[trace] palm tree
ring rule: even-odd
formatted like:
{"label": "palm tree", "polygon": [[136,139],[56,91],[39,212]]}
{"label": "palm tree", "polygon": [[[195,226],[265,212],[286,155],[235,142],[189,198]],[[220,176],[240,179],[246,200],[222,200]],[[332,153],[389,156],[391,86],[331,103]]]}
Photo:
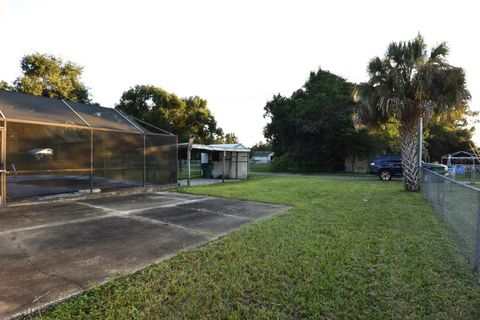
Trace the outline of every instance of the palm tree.
{"label": "palm tree", "polygon": [[445,42],[440,44],[428,51],[423,37],[419,34],[415,39],[407,42],[391,42],[383,59],[376,57],[369,62],[368,67],[369,81],[357,86],[354,93],[354,98],[358,103],[357,114],[357,122],[371,127],[380,125],[395,117],[400,122],[399,131],[401,139],[401,150],[405,189],[409,191],[419,191],[419,185],[418,134],[419,119],[423,117],[425,124],[433,114],[444,115],[455,112],[460,112],[468,110],[468,102],[471,96],[466,88],[465,74],[462,68],[452,66],[445,60],[449,50]]}

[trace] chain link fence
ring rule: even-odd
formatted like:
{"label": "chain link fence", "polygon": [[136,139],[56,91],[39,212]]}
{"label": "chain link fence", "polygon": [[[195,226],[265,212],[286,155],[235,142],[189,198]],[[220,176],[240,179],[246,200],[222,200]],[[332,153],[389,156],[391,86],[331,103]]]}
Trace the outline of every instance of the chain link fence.
{"label": "chain link fence", "polygon": [[455,180],[463,182],[468,182],[473,185],[480,186],[480,165],[462,164],[456,164],[449,167],[450,177]]}
{"label": "chain link fence", "polygon": [[423,168],[422,167],[421,184],[421,192],[450,231],[463,252],[469,259],[474,270],[478,271],[480,266],[480,190],[472,186],[469,181],[458,181]]}
{"label": "chain link fence", "polygon": [[[190,165],[190,172],[191,178],[199,178],[202,176],[201,161],[199,160],[191,160]],[[179,160],[179,179],[187,179],[188,177],[188,161],[186,160]]]}

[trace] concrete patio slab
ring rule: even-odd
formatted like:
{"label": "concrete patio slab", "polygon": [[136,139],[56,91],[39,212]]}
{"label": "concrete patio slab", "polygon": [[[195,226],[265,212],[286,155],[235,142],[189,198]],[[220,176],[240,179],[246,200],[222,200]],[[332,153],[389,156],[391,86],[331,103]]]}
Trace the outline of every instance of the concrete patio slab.
{"label": "concrete patio slab", "polygon": [[170,210],[163,210],[153,209],[145,211],[139,214],[140,216],[164,222],[182,226],[186,228],[198,230],[209,236],[213,236],[225,233],[242,225],[251,220],[252,219],[246,218],[240,219],[229,216],[222,215],[214,212],[201,211],[186,207],[177,207]]}
{"label": "concrete patio slab", "polygon": [[271,204],[254,202],[237,200],[213,198],[211,199],[205,199],[204,201],[186,204],[179,204],[178,207],[181,208],[185,207],[201,211],[206,211],[215,212],[219,214],[237,216],[235,217],[256,218],[272,215],[279,206]]}
{"label": "concrete patio slab", "polygon": [[150,192],[139,194],[18,207],[0,209],[0,319],[14,317],[42,307],[83,291],[110,278],[133,272],[184,249],[202,244],[253,220],[285,211],[288,207],[268,204],[164,192]]}
{"label": "concrete patio slab", "polygon": [[75,219],[83,219],[87,218],[98,217],[99,213],[91,210],[90,208],[78,204],[72,203],[68,205],[68,210],[64,210],[66,204],[53,203],[46,205],[47,204],[38,205],[13,207],[0,209],[0,235],[5,232],[12,232],[12,231],[24,228],[32,228],[46,224],[67,222],[70,223]]}

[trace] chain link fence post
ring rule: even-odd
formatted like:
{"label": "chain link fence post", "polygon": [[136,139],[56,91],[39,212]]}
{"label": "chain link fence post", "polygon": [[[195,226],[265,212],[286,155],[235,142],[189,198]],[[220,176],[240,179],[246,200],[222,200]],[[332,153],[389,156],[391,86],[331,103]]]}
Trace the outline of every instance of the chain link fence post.
{"label": "chain link fence post", "polygon": [[445,205],[446,201],[447,185],[448,181],[447,180],[443,180],[442,183],[442,189],[441,206],[441,213],[443,217],[445,217],[446,211]]}
{"label": "chain link fence post", "polygon": [[[476,218],[477,216],[476,233],[476,239],[475,256],[474,271],[477,272],[479,271],[480,263],[480,205],[479,205],[477,209]],[[478,200],[480,204],[480,194],[480,192],[478,195]]]}

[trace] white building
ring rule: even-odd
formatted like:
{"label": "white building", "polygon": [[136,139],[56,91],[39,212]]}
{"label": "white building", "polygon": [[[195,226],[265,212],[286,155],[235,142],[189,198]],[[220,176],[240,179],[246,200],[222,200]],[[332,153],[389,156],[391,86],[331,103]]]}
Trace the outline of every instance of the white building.
{"label": "white building", "polygon": [[[211,178],[240,179],[248,179],[248,163],[250,150],[241,144],[214,144],[210,145],[192,144],[192,153],[201,153],[200,158],[202,163],[210,163],[213,165]],[[188,148],[188,143],[179,144],[179,148],[180,154],[183,154],[182,150]]]}
{"label": "white building", "polygon": [[251,158],[253,162],[257,164],[260,163],[269,163],[272,161],[274,154],[274,152],[270,151],[254,151],[256,152],[252,152],[252,156]]}

